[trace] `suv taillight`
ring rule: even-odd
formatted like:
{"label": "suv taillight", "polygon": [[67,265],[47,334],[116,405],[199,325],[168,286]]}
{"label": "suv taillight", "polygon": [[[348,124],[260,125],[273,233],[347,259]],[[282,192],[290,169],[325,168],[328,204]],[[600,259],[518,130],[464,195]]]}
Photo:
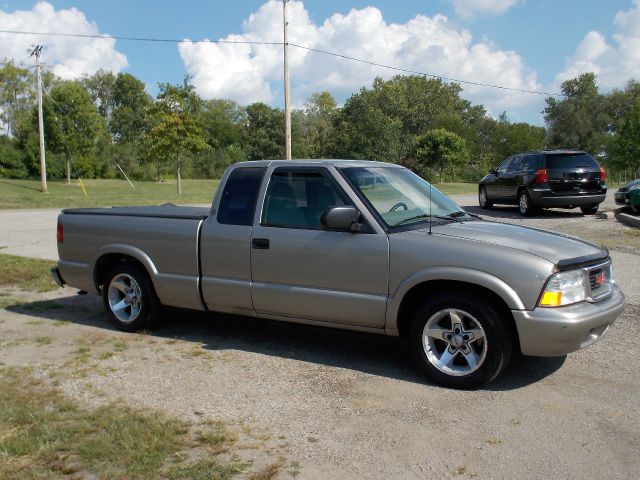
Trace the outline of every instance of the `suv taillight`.
{"label": "suv taillight", "polygon": [[539,169],[536,173],[535,184],[539,184],[546,183],[550,180],[549,179],[548,173],[546,169]]}
{"label": "suv taillight", "polygon": [[62,223],[58,222],[57,225],[57,242],[59,243],[63,243],[63,236],[64,238],[63,231],[63,227]]}
{"label": "suv taillight", "polygon": [[600,178],[602,182],[605,182],[606,180],[606,172],[603,167],[600,167]]}

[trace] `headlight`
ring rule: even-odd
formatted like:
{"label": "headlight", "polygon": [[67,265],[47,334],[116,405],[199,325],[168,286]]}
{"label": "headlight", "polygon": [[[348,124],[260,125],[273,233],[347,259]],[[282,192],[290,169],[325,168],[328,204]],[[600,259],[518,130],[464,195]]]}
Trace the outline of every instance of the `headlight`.
{"label": "headlight", "polygon": [[548,281],[538,304],[543,307],[553,307],[562,306],[582,301],[587,298],[588,279],[584,270],[569,270],[571,271],[560,272],[552,275]]}

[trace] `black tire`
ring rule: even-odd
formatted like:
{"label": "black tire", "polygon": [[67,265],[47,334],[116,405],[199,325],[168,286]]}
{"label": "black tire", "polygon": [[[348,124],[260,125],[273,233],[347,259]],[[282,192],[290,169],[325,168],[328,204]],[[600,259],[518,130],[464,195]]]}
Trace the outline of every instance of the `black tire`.
{"label": "black tire", "polygon": [[533,206],[529,195],[527,191],[524,189],[519,192],[518,197],[518,208],[521,215],[527,217],[533,215],[537,209]]}
{"label": "black tire", "polygon": [[[415,313],[411,326],[409,339],[413,356],[421,369],[433,381],[448,388],[465,389],[476,388],[487,384],[496,378],[506,367],[513,351],[515,334],[506,319],[502,319],[495,307],[471,293],[459,291],[440,293],[424,302]],[[461,331],[456,336],[454,317],[447,313],[438,321],[443,312],[455,311],[463,324]],[[467,359],[470,349],[474,349],[472,354],[478,359],[475,370]],[[449,354],[450,361],[438,367],[438,360],[442,361],[446,351],[451,353],[451,349],[455,350],[454,355]],[[453,347],[466,334],[472,338],[465,346]],[[429,324],[430,332],[438,332],[438,335],[425,335],[425,327]],[[474,342],[474,331],[482,332]],[[442,328],[442,341],[438,336]],[[446,332],[449,327],[453,336]],[[446,336],[454,337],[447,341]]]}
{"label": "black tire", "polygon": [[487,193],[485,187],[481,187],[479,190],[478,196],[479,206],[483,209],[489,209],[493,208],[493,203],[489,198]]}
{"label": "black tire", "polygon": [[599,208],[599,204],[592,204],[594,205],[582,206],[580,208],[581,212],[585,215],[591,215],[596,214]]}
{"label": "black tire", "polygon": [[[104,304],[112,323],[118,328],[124,331],[133,332],[152,327],[159,317],[160,304],[150,279],[146,271],[141,266],[123,262],[113,266],[105,277],[102,292]],[[116,308],[119,305],[125,305],[120,308]]]}

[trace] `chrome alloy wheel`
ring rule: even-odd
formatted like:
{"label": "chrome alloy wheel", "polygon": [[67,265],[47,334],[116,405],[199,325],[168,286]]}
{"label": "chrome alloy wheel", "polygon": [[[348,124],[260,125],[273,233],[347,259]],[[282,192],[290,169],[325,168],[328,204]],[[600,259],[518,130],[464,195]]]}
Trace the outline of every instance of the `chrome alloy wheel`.
{"label": "chrome alloy wheel", "polygon": [[487,343],[485,333],[482,327],[475,317],[464,311],[456,308],[450,308],[441,310],[432,315],[426,323],[423,330],[422,341],[424,350],[429,361],[436,369],[445,374],[453,376],[464,376],[473,373],[483,364],[487,353]]}
{"label": "chrome alloy wheel", "polygon": [[524,214],[528,211],[529,206],[528,204],[529,200],[527,195],[523,193],[523,194],[520,195],[519,200],[519,208],[520,212]]}
{"label": "chrome alloy wheel", "polygon": [[117,319],[124,323],[130,323],[136,320],[140,314],[142,306],[142,291],[136,279],[130,275],[125,273],[118,273],[111,281],[108,288],[108,301],[110,309]]}

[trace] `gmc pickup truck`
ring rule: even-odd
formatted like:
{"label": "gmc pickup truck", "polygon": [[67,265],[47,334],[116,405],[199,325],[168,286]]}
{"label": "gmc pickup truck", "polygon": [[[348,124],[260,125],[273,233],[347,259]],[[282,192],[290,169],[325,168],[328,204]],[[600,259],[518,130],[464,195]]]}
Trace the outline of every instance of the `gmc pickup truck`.
{"label": "gmc pickup truck", "polygon": [[235,314],[406,337],[417,363],[432,381],[454,388],[471,388],[487,384],[502,372],[514,351],[533,356],[560,356],[587,346],[600,338],[624,308],[624,296],[614,282],[609,252],[582,240],[542,230],[482,220],[470,214],[418,176],[401,166],[367,161],[250,161],[233,165],[225,172],[210,208],[166,206],[66,209],[59,215],[57,231],[59,262],[52,272],[58,282],[101,295],[114,324],[127,332],[150,327],[165,306]]}

